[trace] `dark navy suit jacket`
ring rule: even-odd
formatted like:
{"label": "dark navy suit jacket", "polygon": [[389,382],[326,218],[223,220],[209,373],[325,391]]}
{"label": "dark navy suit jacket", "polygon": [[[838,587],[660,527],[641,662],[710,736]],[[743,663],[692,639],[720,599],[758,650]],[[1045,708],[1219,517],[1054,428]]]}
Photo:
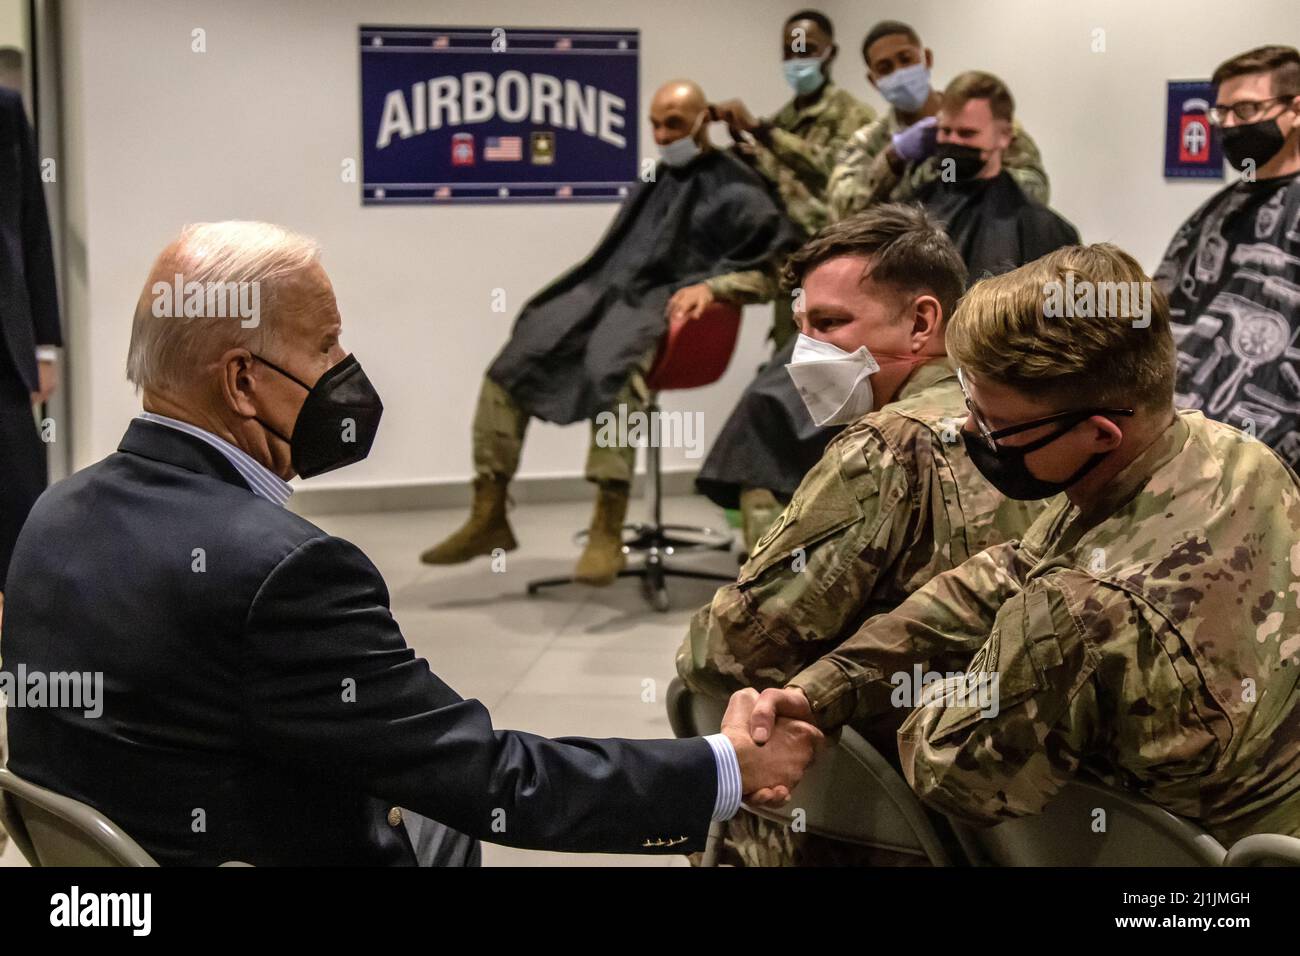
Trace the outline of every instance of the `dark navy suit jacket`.
{"label": "dark navy suit jacket", "polygon": [[62,345],[53,255],[39,163],[21,96],[15,91],[0,88],[0,382],[15,377],[28,393],[38,389],[35,345]]}
{"label": "dark navy suit jacket", "polygon": [[45,491],[21,533],[7,585],[2,652],[5,671],[103,672],[103,716],[70,709],[9,708],[10,766],[15,773],[98,808],[164,864],[414,864],[406,828],[389,824],[390,808],[402,806],[483,840],[521,847],[587,851],[682,853],[703,845],[717,792],[716,760],[705,740],[548,739],[494,728],[483,704],[458,696],[404,643],[379,572],[359,549],[251,492],[223,455],[201,441],[163,425],[135,420],[116,453]]}

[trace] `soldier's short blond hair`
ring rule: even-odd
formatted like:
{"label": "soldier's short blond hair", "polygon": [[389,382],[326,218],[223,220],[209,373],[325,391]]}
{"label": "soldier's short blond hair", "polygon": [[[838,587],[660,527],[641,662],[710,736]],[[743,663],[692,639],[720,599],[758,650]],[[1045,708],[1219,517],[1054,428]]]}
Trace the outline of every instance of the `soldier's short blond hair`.
{"label": "soldier's short blond hair", "polygon": [[[1158,409],[1172,405],[1176,358],[1166,297],[1132,256],[1112,244],[1065,247],[1003,275],[981,280],[965,294],[948,326],[946,343],[950,355],[962,369],[1066,408],[1129,406]],[[1145,315],[1136,307],[1145,304]]]}

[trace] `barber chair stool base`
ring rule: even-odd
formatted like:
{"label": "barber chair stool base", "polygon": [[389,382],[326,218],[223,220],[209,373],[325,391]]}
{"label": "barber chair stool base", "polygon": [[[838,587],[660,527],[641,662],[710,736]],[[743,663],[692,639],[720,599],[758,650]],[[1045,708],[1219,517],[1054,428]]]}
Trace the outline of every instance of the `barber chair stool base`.
{"label": "barber chair stool base", "polygon": [[[729,551],[733,536],[713,529],[684,525],[664,525],[657,527],[652,523],[625,523],[623,551],[627,556],[645,555],[641,566],[625,568],[618,573],[617,578],[639,578],[643,595],[657,612],[667,612],[671,605],[666,585],[669,576],[733,584],[735,577],[723,574],[668,566],[664,562],[664,556],[708,550]],[[543,588],[580,583],[573,575],[534,580],[527,585],[527,593],[533,597]],[[574,536],[575,545],[583,546],[588,533],[585,529]]]}

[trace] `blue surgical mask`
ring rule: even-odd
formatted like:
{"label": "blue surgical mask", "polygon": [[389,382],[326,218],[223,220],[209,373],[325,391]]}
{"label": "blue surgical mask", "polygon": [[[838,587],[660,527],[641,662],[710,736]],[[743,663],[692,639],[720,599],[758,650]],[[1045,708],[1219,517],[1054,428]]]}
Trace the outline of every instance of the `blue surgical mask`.
{"label": "blue surgical mask", "polygon": [[697,157],[703,151],[693,137],[688,135],[665,145],[659,147],[660,157],[665,164],[674,167],[684,166]]}
{"label": "blue surgical mask", "polygon": [[666,164],[673,167],[683,167],[702,153],[703,149],[696,138],[708,114],[702,111],[697,118],[691,132],[687,135],[670,143],[658,147],[661,160]]}
{"label": "blue surgical mask", "polygon": [[786,81],[798,96],[810,94],[820,88],[824,80],[822,72],[823,59],[816,57],[801,57],[782,61]]}
{"label": "blue surgical mask", "polygon": [[884,98],[896,109],[905,113],[914,113],[924,105],[930,94],[931,86],[931,77],[929,68],[922,62],[895,71],[877,81],[877,87]]}

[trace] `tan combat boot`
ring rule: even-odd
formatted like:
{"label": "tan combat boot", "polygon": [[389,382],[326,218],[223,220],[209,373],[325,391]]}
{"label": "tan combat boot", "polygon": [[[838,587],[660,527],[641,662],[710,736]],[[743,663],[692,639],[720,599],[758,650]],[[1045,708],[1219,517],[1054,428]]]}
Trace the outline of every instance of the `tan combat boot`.
{"label": "tan combat boot", "polygon": [[743,535],[747,552],[752,554],[759,540],[781,514],[783,507],[769,489],[745,488],[741,490],[740,501]]}
{"label": "tan combat boot", "polygon": [[424,551],[419,558],[423,564],[444,565],[464,563],[477,556],[491,554],[498,548],[507,552],[517,549],[517,543],[507,520],[506,511],[508,479],[492,476],[478,476],[474,482],[474,496],[470,515],[465,524],[442,542]]}
{"label": "tan combat boot", "polygon": [[626,566],[626,558],[622,551],[622,528],[628,506],[630,487],[626,482],[609,482],[600,484],[596,503],[591,522],[586,546],[578,562],[574,576],[576,581],[593,586],[606,586],[616,580],[618,572]]}

